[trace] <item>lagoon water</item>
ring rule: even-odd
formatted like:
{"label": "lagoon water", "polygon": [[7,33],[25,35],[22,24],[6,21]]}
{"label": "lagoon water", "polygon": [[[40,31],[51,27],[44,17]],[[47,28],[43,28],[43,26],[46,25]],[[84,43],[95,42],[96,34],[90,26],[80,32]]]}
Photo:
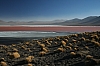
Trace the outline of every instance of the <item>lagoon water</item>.
{"label": "lagoon water", "polygon": [[1,31],[0,34],[0,44],[6,44],[7,45],[12,44],[16,44],[20,42],[22,42],[26,40],[27,41],[28,40],[35,39],[35,40],[49,37],[62,36],[64,36],[76,33],[77,32],[48,32],[34,31]]}
{"label": "lagoon water", "polygon": [[49,32],[35,31],[1,31],[0,33],[0,37],[50,37],[59,36],[63,36],[75,33],[77,32]]}

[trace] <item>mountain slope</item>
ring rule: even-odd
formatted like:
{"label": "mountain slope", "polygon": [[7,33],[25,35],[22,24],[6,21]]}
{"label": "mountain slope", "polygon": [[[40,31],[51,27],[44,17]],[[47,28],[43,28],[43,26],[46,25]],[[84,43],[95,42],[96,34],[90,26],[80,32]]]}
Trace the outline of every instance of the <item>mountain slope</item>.
{"label": "mountain slope", "polygon": [[83,19],[79,19],[77,18],[69,20],[63,21],[65,20],[61,20],[47,21],[32,21],[26,22],[22,22],[14,21],[16,22],[12,21],[7,22],[0,20],[0,25],[61,25],[74,26],[100,26],[100,16],[90,16],[88,17],[87,17]]}
{"label": "mountain slope", "polygon": [[54,24],[60,25],[64,25],[77,26],[98,26],[96,25],[100,26],[100,16],[91,16],[87,17],[83,19],[76,19],[68,20],[64,22],[60,23],[56,23]]}

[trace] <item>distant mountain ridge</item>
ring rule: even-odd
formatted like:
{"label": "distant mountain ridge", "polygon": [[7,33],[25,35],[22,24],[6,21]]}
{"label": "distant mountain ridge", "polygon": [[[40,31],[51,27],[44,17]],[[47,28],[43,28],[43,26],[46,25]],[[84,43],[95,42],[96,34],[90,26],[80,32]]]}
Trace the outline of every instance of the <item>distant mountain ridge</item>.
{"label": "distant mountain ridge", "polygon": [[34,21],[24,22],[12,21],[6,22],[2,20],[0,20],[0,25],[60,25],[73,26],[100,26],[100,16],[91,16],[81,19],[76,18],[69,20],[64,21],[66,20],[61,20],[47,21]]}
{"label": "distant mountain ridge", "polygon": [[57,23],[53,23],[56,25],[62,25],[75,26],[100,26],[100,16],[90,16],[83,19],[79,19],[77,18],[70,20],[66,20],[65,22]]}

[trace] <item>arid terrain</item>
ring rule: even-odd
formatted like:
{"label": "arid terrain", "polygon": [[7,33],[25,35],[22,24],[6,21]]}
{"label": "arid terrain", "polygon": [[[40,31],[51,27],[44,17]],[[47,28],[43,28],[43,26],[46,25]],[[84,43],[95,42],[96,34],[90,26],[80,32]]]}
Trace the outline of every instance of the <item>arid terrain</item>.
{"label": "arid terrain", "polygon": [[32,39],[30,40],[26,40],[22,42],[16,44],[4,45],[0,45],[0,66],[95,66],[100,65],[100,31],[95,31],[97,32],[87,32],[76,34],[74,34],[66,36],[61,36],[46,38],[44,38],[36,40]]}

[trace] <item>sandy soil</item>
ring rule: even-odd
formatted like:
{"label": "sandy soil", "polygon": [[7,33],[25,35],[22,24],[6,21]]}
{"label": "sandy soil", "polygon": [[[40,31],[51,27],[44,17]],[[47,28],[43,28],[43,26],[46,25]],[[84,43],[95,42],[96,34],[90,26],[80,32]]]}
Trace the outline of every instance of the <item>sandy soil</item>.
{"label": "sandy soil", "polygon": [[100,26],[94,27],[87,27],[89,26],[84,27],[76,26],[78,27],[73,26],[69,27],[71,26],[60,27],[56,26],[57,27],[52,26],[52,27],[47,26],[45,27],[36,27],[22,26],[0,26],[0,31],[66,31],[70,32],[68,31],[73,32],[78,32],[91,31],[96,31],[100,30]]}

